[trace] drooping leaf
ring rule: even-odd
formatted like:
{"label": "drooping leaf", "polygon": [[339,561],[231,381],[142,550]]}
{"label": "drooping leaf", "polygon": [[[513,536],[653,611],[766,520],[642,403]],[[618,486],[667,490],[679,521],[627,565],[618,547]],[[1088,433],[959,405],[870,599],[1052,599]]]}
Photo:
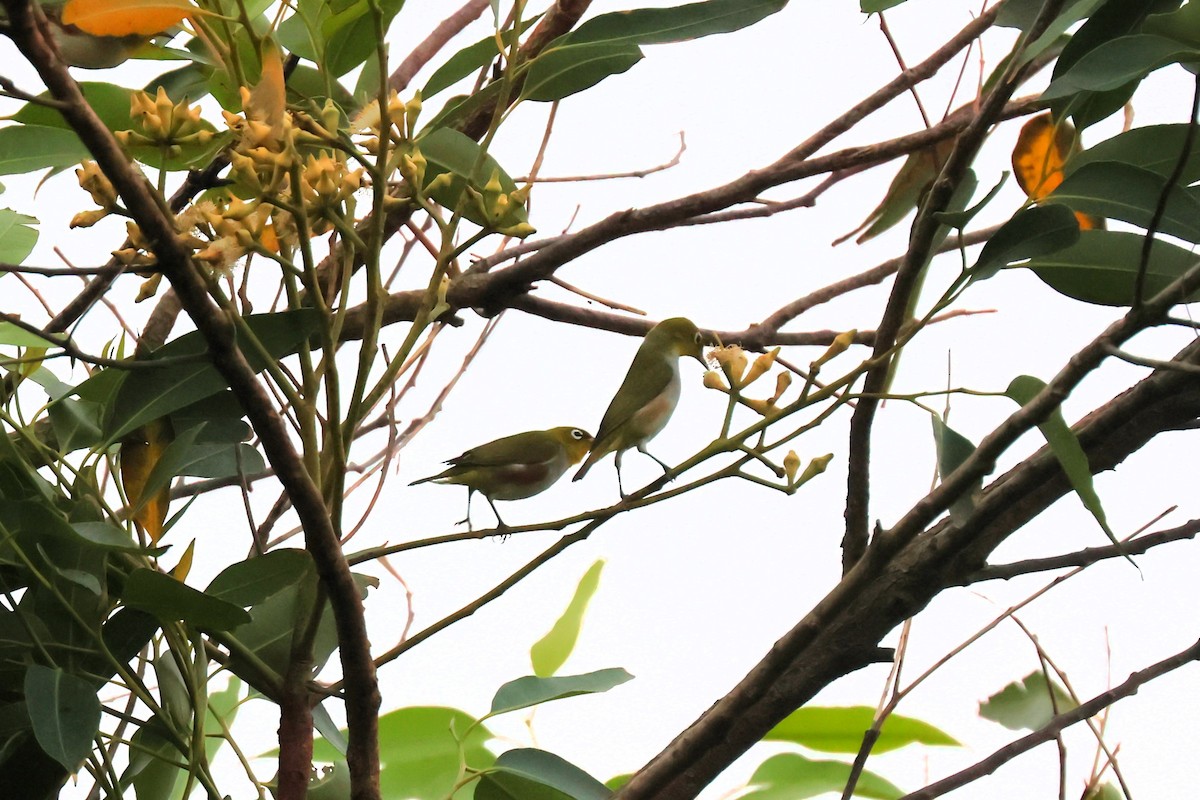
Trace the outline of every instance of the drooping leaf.
{"label": "drooping leaf", "polygon": [[860,0],[860,10],[864,13],[877,13],[900,5],[908,0]]}
{"label": "drooping leaf", "polygon": [[89,152],[73,131],[55,127],[36,125],[11,125],[0,128],[0,175],[11,174],[22,174],[48,168],[61,169],[78,163],[89,156]]}
{"label": "drooping leaf", "polygon": [[[744,800],[799,800],[835,792],[841,794],[851,774],[851,764],[829,760],[813,760],[796,753],[783,753],[767,759],[754,772],[749,782],[750,790],[739,796]],[[879,800],[895,800],[905,794],[902,790],[869,770],[864,770],[856,783],[854,796]]]}
{"label": "drooping leaf", "polygon": [[[931,418],[938,464],[938,472],[942,482],[975,451],[975,446],[970,440],[951,428],[935,413]],[[957,520],[964,518],[974,509],[976,496],[982,487],[982,477],[974,482],[971,489],[957,498],[950,506],[951,517]]]}
{"label": "drooping leaf", "polygon": [[1085,55],[1061,76],[1056,76],[1041,96],[1042,101],[1060,100],[1082,92],[1102,92],[1115,90],[1139,81],[1151,72],[1165,65],[1181,61],[1191,62],[1200,59],[1200,53],[1193,47],[1168,38],[1147,34],[1135,34],[1117,38],[1104,43]]}
{"label": "drooping leaf", "polygon": [[573,596],[565,611],[554,624],[549,632],[532,646],[530,653],[534,674],[540,677],[546,677],[554,674],[563,664],[574,649],[587,607],[598,586],[604,560],[597,560],[588,570],[580,580]]}
{"label": "drooping leaf", "polygon": [[121,36],[132,35],[151,36],[175,26],[198,9],[187,0],[67,0],[63,7],[62,18],[64,23],[74,25],[91,34],[102,36]]}
{"label": "drooping leaf", "polygon": [[[427,161],[426,176],[428,182],[444,172],[454,176],[450,184],[433,192],[432,197],[443,206],[453,209],[461,203],[463,215],[477,224],[484,225],[486,221],[477,209],[462,196],[468,187],[482,194],[493,175],[497,178],[502,191],[508,193],[516,190],[516,183],[490,154],[484,154],[479,144],[459,131],[448,128],[438,128],[420,136],[418,142],[420,151]],[[511,203],[507,208],[503,224],[527,223],[528,219],[527,209],[522,205]]]}
{"label": "drooping leaf", "polygon": [[1167,13],[1149,15],[1142,27],[1143,33],[1166,37],[1194,47],[1200,46],[1200,7],[1191,2],[1174,11]]}
{"label": "drooping leaf", "polygon": [[[1187,124],[1164,124],[1136,127],[1100,142],[1072,156],[1065,166],[1065,172],[1069,175],[1087,165],[1097,162],[1119,162],[1148,170],[1165,178],[1173,173],[1183,152],[1188,130]],[[1200,180],[1200,147],[1193,147],[1178,180],[1181,185],[1188,185]]]}
{"label": "drooping leaf", "polygon": [[889,186],[884,198],[857,228],[834,240],[833,244],[837,245],[862,231],[856,240],[856,244],[861,244],[893,227],[915,210],[941,170],[954,145],[954,139],[947,139],[931,147],[917,151],[908,156]]}
{"label": "drooping leaf", "polygon": [[157,543],[162,534],[170,500],[169,477],[165,481],[160,478],[155,486],[150,479],[163,455],[174,438],[174,433],[168,420],[161,418],[149,421],[123,438],[121,444],[120,472],[125,493],[132,509],[132,518],[143,533],[149,537],[152,543]]}
{"label": "drooping leaf", "polygon": [[630,680],[634,677],[622,668],[610,668],[584,674],[572,676],[546,677],[528,676],[516,679],[505,684],[495,693],[488,717],[556,700],[578,695],[604,692]]}
{"label": "drooping leaf", "polygon": [[[361,0],[357,0],[338,12],[321,21],[321,34],[325,42],[322,65],[333,77],[340,77],[377,53],[378,39],[372,3]],[[380,23],[385,32],[404,4],[404,0],[383,0],[375,5],[381,16]]]}
{"label": "drooping leaf", "polygon": [[306,550],[284,548],[273,550],[261,556],[232,564],[215,577],[205,590],[206,594],[239,606],[253,606],[298,583],[314,569],[312,559]]}
{"label": "drooping leaf", "polygon": [[[1130,305],[1133,301],[1136,276],[1139,267],[1144,239],[1142,234],[1112,231],[1082,231],[1076,244],[1048,255],[1036,256],[1021,266],[1031,269],[1045,282],[1060,293],[1087,302],[1108,305]],[[1198,256],[1187,249],[1156,239],[1152,244],[1144,286],[1145,298],[1153,297],[1197,263]],[[1196,292],[1187,301],[1200,300],[1200,292]]]}
{"label": "drooping leaf", "polygon": [[102,709],[95,688],[82,679],[58,669],[32,664],[26,670],[24,682],[24,697],[35,737],[43,751],[72,773],[78,769],[92,748],[93,739],[99,728]]}
{"label": "drooping leaf", "polygon": [[[426,100],[441,91],[484,68],[499,56],[497,37],[493,34],[459,51],[434,72],[421,90],[422,99]],[[515,33],[509,29],[500,34],[501,42],[506,48],[511,46]],[[527,20],[522,20],[521,29],[522,33],[542,16],[538,14]]]}
{"label": "drooping leaf", "polygon": [[[1119,547],[1119,542],[1109,526],[1099,497],[1094,488],[1093,476],[1087,457],[1074,433],[1066,422],[1060,407],[1056,409],[1038,426],[1052,451],[1058,460],[1072,487],[1086,508],[1093,516],[1111,542]],[[1022,406],[1026,406],[1046,388],[1046,383],[1034,377],[1023,375],[1012,380],[1005,394]]]}
{"label": "drooping leaf", "polygon": [[601,14],[581,24],[576,30],[559,40],[555,45],[607,42],[623,42],[636,45],[649,45],[680,42],[717,34],[730,33],[752,25],[786,7],[787,0],[707,0],[668,8],[647,8]]}
{"label": "drooping leaf", "polygon": [[1064,165],[1069,158],[1081,149],[1076,131],[1068,121],[1062,120],[1056,124],[1051,114],[1047,112],[1030,118],[1022,127],[1012,154],[1012,164],[1017,182],[1026,195],[1036,200],[1044,198],[1062,182]]}
{"label": "drooping leaf", "polygon": [[508,751],[500,755],[493,766],[482,775],[475,791],[476,800],[598,800],[606,800],[613,794],[606,786],[579,768],[554,754],[533,748],[521,748]]}
{"label": "drooping leaf", "polygon": [[569,44],[548,49],[531,62],[521,96],[526,100],[546,102],[556,101],[590,88],[606,78],[626,72],[645,56],[636,44],[603,41],[578,44]]}
{"label": "drooping leaf", "polygon": [[1045,673],[1037,670],[1019,682],[1010,683],[999,692],[980,702],[979,712],[982,717],[999,723],[1012,730],[1028,729],[1033,730],[1041,728],[1054,716],[1071,710],[1077,707],[1067,691],[1056,681],[1048,685]]}
{"label": "drooping leaf", "polygon": [[154,569],[140,568],[130,574],[121,593],[121,599],[126,606],[149,612],[165,622],[182,620],[198,628],[212,630],[229,630],[250,621],[250,616],[242,607],[198,591]]}
{"label": "drooping leaf", "polygon": [[[796,710],[764,736],[765,741],[785,741],[823,752],[857,753],[861,746],[864,733],[873,726],[875,710],[867,706],[844,707],[806,707]],[[918,719],[892,714],[885,720],[873,749],[875,753],[888,752],[911,744],[959,746],[959,742],[939,729]]]}
{"label": "drooping leaf", "polygon": [[1080,238],[1080,227],[1077,214],[1067,207],[1059,204],[1050,204],[1023,209],[1017,213],[994,234],[983,247],[975,264],[971,269],[971,281],[990,279],[1002,268],[1016,262],[1058,252],[1075,244]]}

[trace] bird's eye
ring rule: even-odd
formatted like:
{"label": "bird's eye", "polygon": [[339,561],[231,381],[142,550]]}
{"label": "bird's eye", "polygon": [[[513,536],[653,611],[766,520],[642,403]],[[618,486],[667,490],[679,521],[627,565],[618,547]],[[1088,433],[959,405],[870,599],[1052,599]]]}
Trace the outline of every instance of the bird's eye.
{"label": "bird's eye", "polygon": [[572,429],[571,434],[572,438],[576,440],[582,440],[585,435],[583,431],[579,429]]}
{"label": "bird's eye", "polygon": [[703,343],[703,335],[699,332],[697,332],[694,337],[694,341],[701,346]]}

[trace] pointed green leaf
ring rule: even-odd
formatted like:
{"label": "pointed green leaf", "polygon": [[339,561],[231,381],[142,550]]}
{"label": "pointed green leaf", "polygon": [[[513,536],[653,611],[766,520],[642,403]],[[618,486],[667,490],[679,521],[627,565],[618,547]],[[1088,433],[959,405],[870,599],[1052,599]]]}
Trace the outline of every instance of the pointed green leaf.
{"label": "pointed green leaf", "polygon": [[[1064,166],[1064,172],[1069,175],[1089,164],[1106,161],[1123,163],[1151,171],[1165,178],[1173,173],[1182,154],[1188,132],[1188,124],[1163,124],[1134,128],[1100,142],[1072,156]],[[1189,185],[1200,179],[1200,147],[1193,147],[1179,179],[1180,185]]]}
{"label": "pointed green leaf", "polygon": [[531,61],[521,96],[527,100],[545,102],[556,101],[590,88],[608,77],[626,72],[644,57],[641,49],[636,45],[618,41],[563,45],[549,49]]}
{"label": "pointed green leaf", "polygon": [[1078,220],[1072,210],[1064,205],[1052,203],[1024,209],[1016,214],[991,237],[982,249],[970,275],[972,282],[991,278],[1004,267],[1018,261],[1059,252],[1075,244],[1081,235]]}
{"label": "pointed green leaf", "polygon": [[[493,34],[461,50],[449,59],[432,74],[420,92],[424,101],[461,80],[482,70],[496,59],[499,55],[497,40]],[[513,30],[507,30],[500,34],[505,47],[511,46],[514,36]],[[522,20],[521,29],[522,33],[542,16],[538,14],[530,19]]]}
{"label": "pointed green leaf", "polygon": [[977,203],[971,207],[956,211],[948,210],[935,214],[936,219],[958,230],[963,230],[970,222],[1000,191],[1006,182],[1010,174],[1008,171],[1004,171],[998,181],[988,193]]}
{"label": "pointed green leaf", "polygon": [[[466,185],[481,193],[493,175],[497,176],[501,189],[507,193],[517,189],[515,182],[492,156],[484,153],[480,145],[469,137],[452,128],[438,128],[418,138],[419,150],[427,161],[426,177],[428,183],[439,175],[447,172],[454,176],[450,184],[434,192],[432,196],[439,204],[452,209],[458,206]],[[528,221],[528,215],[525,207],[513,204],[508,208],[508,224]],[[462,203],[462,215],[482,226],[486,222],[471,203]]]}
{"label": "pointed green leaf", "polygon": [[495,694],[488,717],[555,700],[578,695],[604,692],[630,680],[634,677],[622,668],[610,668],[580,675],[553,677],[526,676],[504,684]]}
{"label": "pointed green leaf", "polygon": [[549,632],[531,647],[530,656],[535,675],[543,677],[552,675],[563,665],[575,646],[587,607],[598,586],[601,572],[604,565],[604,560],[597,560],[582,577],[567,608],[555,623]]}
{"label": "pointed green leaf", "polygon": [[[945,424],[939,416],[934,413],[931,417],[938,463],[938,472],[942,481],[952,474],[975,450],[975,444]],[[971,513],[975,505],[975,497],[982,487],[982,478],[975,481],[971,490],[957,498],[950,506],[950,513],[953,519],[960,520]]]}
{"label": "pointed green leaf", "polygon": [[49,168],[60,169],[75,165],[90,155],[73,131],[61,128],[41,125],[11,125],[0,128],[0,175],[11,174],[22,174]]}
{"label": "pointed green leaf", "polygon": [[667,8],[648,8],[602,14],[587,21],[555,44],[595,42],[622,42],[638,45],[649,45],[687,41],[711,35],[733,32],[752,25],[781,10],[787,5],[787,0],[709,0]]}
{"label": "pointed green leaf", "polygon": [[[1111,542],[1119,546],[1119,542],[1109,526],[1099,497],[1094,488],[1092,472],[1085,453],[1073,431],[1067,424],[1060,407],[1054,409],[1047,419],[1038,425],[1052,451],[1062,467],[1072,487],[1086,508],[1093,516]],[[1046,383],[1034,377],[1023,375],[1012,380],[1005,394],[1022,406],[1027,405],[1046,388]]]}
{"label": "pointed green leaf", "polygon": [[87,682],[60,669],[33,664],[26,671],[24,682],[25,701],[36,739],[44,752],[72,773],[76,772],[92,749],[94,737],[99,729],[101,708],[95,689]]}
{"label": "pointed green leaf", "polygon": [[1076,708],[1076,704],[1065,689],[1056,682],[1048,685],[1045,674],[1041,671],[1036,671],[1027,676],[1023,681],[1010,683],[999,692],[980,703],[980,716],[999,723],[1012,730],[1035,730],[1041,728],[1054,716]]}
{"label": "pointed green leaf", "polygon": [[216,576],[205,590],[205,594],[239,606],[251,606],[262,602],[281,591],[294,586],[314,570],[312,556],[305,550],[285,548],[273,550],[263,555],[233,564]]}
{"label": "pointed green leaf", "polygon": [[[849,779],[852,767],[849,763],[827,760],[813,760],[796,753],[784,753],[769,758],[758,767],[750,779],[750,791],[740,796],[741,800],[800,800],[833,792],[841,794]],[[856,783],[854,796],[879,800],[895,800],[905,794],[902,790],[871,771],[864,770]]]}
{"label": "pointed green leaf", "polygon": [[[40,224],[37,218],[18,213],[10,209],[0,209],[0,262],[7,264],[22,264],[32,251],[38,239],[38,232],[33,226]],[[47,342],[22,329],[18,329],[28,339],[37,339],[39,344],[22,344],[18,342],[4,341],[10,344],[17,344],[21,346],[45,346]],[[6,321],[3,325],[5,329],[17,327]]]}
{"label": "pointed green leaf", "polygon": [[[1048,196],[1047,201],[1063,203],[1078,211],[1103,217],[1118,219],[1144,228],[1148,227],[1166,187],[1166,178],[1156,173],[1133,165],[1116,162],[1092,162],[1073,172]],[[1200,202],[1177,184],[1170,188],[1164,213],[1157,226],[1157,232],[1179,237],[1191,242],[1200,242]]]}
{"label": "pointed green leaf", "polygon": [[[786,741],[824,752],[857,753],[862,744],[863,736],[873,725],[875,710],[865,706],[849,707],[803,707],[795,711],[777,725],[764,737],[764,741]],[[959,746],[959,742],[936,727],[917,719],[893,714],[886,719],[873,749],[875,753],[887,752],[912,744]]]}
{"label": "pointed green leaf", "polygon": [[[1081,232],[1079,243],[1050,255],[1036,257],[1021,266],[1033,270],[1043,281],[1062,294],[1087,302],[1108,305],[1129,306],[1133,300],[1135,281],[1141,258],[1144,236],[1136,233],[1091,230]],[[1188,271],[1200,258],[1190,251],[1161,240],[1155,240],[1151,248],[1144,286],[1145,297],[1152,297]],[[1189,302],[1200,299],[1200,291],[1187,298]]]}
{"label": "pointed green leaf", "polygon": [[169,576],[152,569],[140,568],[130,574],[121,593],[121,599],[126,606],[149,612],[165,622],[182,620],[198,628],[213,630],[228,630],[250,621],[250,616],[242,607],[198,591]]}
{"label": "pointed green leaf", "polygon": [[1200,52],[1192,47],[1164,37],[1146,34],[1134,34],[1107,41],[1086,54],[1061,75],[1056,77],[1041,96],[1043,101],[1065,98],[1080,92],[1100,92],[1114,90],[1144,78],[1147,74],[1165,65],[1181,61],[1193,62],[1200,58]]}
{"label": "pointed green leaf", "polygon": [[497,758],[494,766],[482,775],[475,791],[475,800],[606,800],[613,794],[605,785],[574,765],[551,753],[533,748],[522,748],[504,752]]}

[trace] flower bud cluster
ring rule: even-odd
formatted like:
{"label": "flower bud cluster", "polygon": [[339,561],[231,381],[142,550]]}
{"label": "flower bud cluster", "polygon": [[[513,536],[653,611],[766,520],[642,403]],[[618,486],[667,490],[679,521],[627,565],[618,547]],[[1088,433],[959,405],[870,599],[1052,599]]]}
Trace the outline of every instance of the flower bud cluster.
{"label": "flower bud cluster", "polygon": [[202,120],[200,107],[188,105],[186,100],[176,103],[169,98],[164,88],[160,86],[153,100],[147,92],[134,92],[131,96],[131,116],[137,128],[113,133],[121,144],[127,146],[152,146],[164,150],[168,157],[180,156],[184,145],[207,145],[216,135]]}

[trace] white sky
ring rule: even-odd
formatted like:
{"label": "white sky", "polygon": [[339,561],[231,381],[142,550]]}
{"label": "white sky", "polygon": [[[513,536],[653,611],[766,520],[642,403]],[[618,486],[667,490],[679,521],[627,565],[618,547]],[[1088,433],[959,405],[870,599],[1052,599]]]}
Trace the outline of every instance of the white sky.
{"label": "white sky", "polygon": [[[551,703],[535,715],[536,742],[602,779],[638,768],[732,685],[839,579],[848,413],[798,443],[803,458],[834,452],[830,470],[792,498],[731,481],[614,520],[491,605],[381,670],[385,706],[444,704],[482,715],[498,685],[529,672],[528,647],[552,625],[587,566],[600,557],[608,562],[567,675],[620,665],[638,678],[606,694]],[[543,236],[581,226],[622,208],[641,206],[715,185],[775,159],[893,76],[895,62],[877,25],[843,3],[796,3],[754,28],[689,44],[648,47],[642,64],[561,105],[543,176],[643,169],[671,158],[683,129],[689,146],[681,166],[645,179],[541,186],[534,191],[532,221]],[[833,237],[854,228],[881,197],[896,166],[850,178],[823,196],[817,207],[760,220],[638,236],[594,251],[561,270],[561,277],[592,292],[644,308],[653,319],[685,314],[707,328],[742,328],[803,293],[902,253],[907,225],[865,245],[828,246]],[[570,423],[593,431],[639,342],[630,338],[558,326],[513,312],[505,318],[434,424],[402,453],[377,510],[351,549],[447,533],[462,515],[463,489],[405,485],[469,446],[518,431]],[[1142,575],[1122,561],[1097,566],[1026,610],[1021,616],[1085,698],[1196,639],[1175,615],[1195,605],[1195,547],[1183,542],[1139,559]],[[1024,271],[1011,271],[971,291],[964,305],[999,312],[937,324],[905,351],[897,391],[943,387],[949,358],[955,385],[999,391],[1018,373],[1047,378],[1118,313],[1061,298]],[[964,749],[904,750],[871,759],[868,766],[909,791],[968,765],[1016,735],[975,715],[977,702],[1038,667],[1033,647],[1008,623],[961,656],[902,705],[899,712],[929,721],[966,743]],[[1196,783],[1194,668],[1184,668],[1118,706],[1109,729],[1125,774],[1138,797],[1169,797]],[[551,544],[557,535],[544,533],[412,552],[391,560],[415,594],[416,631],[458,608]],[[1183,434],[1164,436],[1096,484],[1117,535],[1125,535],[1174,503],[1182,507],[1162,527],[1194,517],[1194,478],[1177,457]],[[890,525],[930,487],[935,452],[925,413],[889,402],[875,425],[872,517]],[[1035,577],[944,593],[915,623],[906,675],[913,676],[996,614],[1049,580]],[[43,241],[30,263],[55,264],[50,245],[59,245],[80,265],[100,264],[117,240],[114,230],[63,233],[66,219],[88,204],[69,174],[51,180],[30,200],[27,181],[7,177],[6,205],[42,218]],[[227,491],[198,504],[169,537],[178,546],[198,538],[194,584],[202,585],[245,540],[239,498]],[[725,398],[701,387],[699,365],[684,363],[684,396],[676,416],[650,449],[667,462],[679,462],[706,444],[719,428]],[[1069,496],[999,549],[996,562],[1102,544],[1103,535],[1075,498]],[[916,63],[968,21],[978,4],[912,1],[887,15],[907,62]],[[539,497],[500,506],[510,524],[553,519],[617,499],[608,460],[580,484],[565,481]],[[952,796],[1049,796],[1057,782],[1056,754],[1048,745]],[[474,340],[483,322],[468,312],[466,327],[444,333],[421,385],[401,414],[403,421],[422,412]],[[805,314],[790,330],[874,328],[886,293],[877,287]],[[547,106],[521,108],[498,138],[493,152],[512,175],[524,174],[538,146]],[[1138,124],[1184,120],[1188,108],[1184,72],[1173,67],[1134,98]],[[830,150],[917,130],[921,121],[906,95],[833,144]],[[950,423],[975,442],[1015,408],[1005,398],[957,398]],[[392,646],[404,593],[384,571],[383,585],[367,602],[376,650]],[[393,28],[396,62],[455,4],[411,1]],[[816,704],[876,704],[887,668],[877,665],[841,680],[819,695]],[[1144,373],[1129,367],[1106,367],[1065,404],[1070,422]],[[976,168],[985,191],[1006,167],[1019,122],[997,129]],[[1070,794],[1078,796],[1094,750],[1081,727],[1068,733]],[[251,754],[272,747],[275,723],[262,705],[239,725]],[[759,745],[704,794],[713,799],[741,783],[773,748]],[[1023,199],[1012,181],[980,218],[980,225],[1005,219]],[[1176,333],[1142,336],[1134,349],[1163,357],[1185,341]],[[655,464],[633,452],[626,459],[627,487],[658,476]],[[488,726],[521,745],[531,741],[519,712]],[[943,257],[928,278],[929,295],[957,273],[955,257]],[[940,80],[920,93],[935,114],[947,103],[949,83]],[[990,33],[983,53],[990,66],[1004,54],[1012,35]],[[1119,131],[1119,118],[1085,132],[1087,146]],[[33,89],[27,73],[11,70],[12,46],[1,41],[3,70]],[[265,485],[252,496],[260,519],[275,497]],[[1026,436],[1000,469],[1041,444]],[[89,330],[111,336],[110,319],[97,311]],[[27,297],[9,278],[4,309]],[[812,183],[772,191],[773,200],[801,195]],[[820,353],[796,348],[783,355],[803,365]],[[486,35],[486,20],[460,38],[464,45]],[[114,296],[124,304],[137,288],[132,278]],[[135,326],[150,308],[121,308]],[[408,282],[423,286],[424,276],[410,264]],[[632,6],[597,1],[596,12]],[[974,55],[964,83],[978,79]],[[476,520],[491,519],[477,498]],[[851,365],[852,353],[826,369]],[[538,293],[569,301],[558,289]]]}

